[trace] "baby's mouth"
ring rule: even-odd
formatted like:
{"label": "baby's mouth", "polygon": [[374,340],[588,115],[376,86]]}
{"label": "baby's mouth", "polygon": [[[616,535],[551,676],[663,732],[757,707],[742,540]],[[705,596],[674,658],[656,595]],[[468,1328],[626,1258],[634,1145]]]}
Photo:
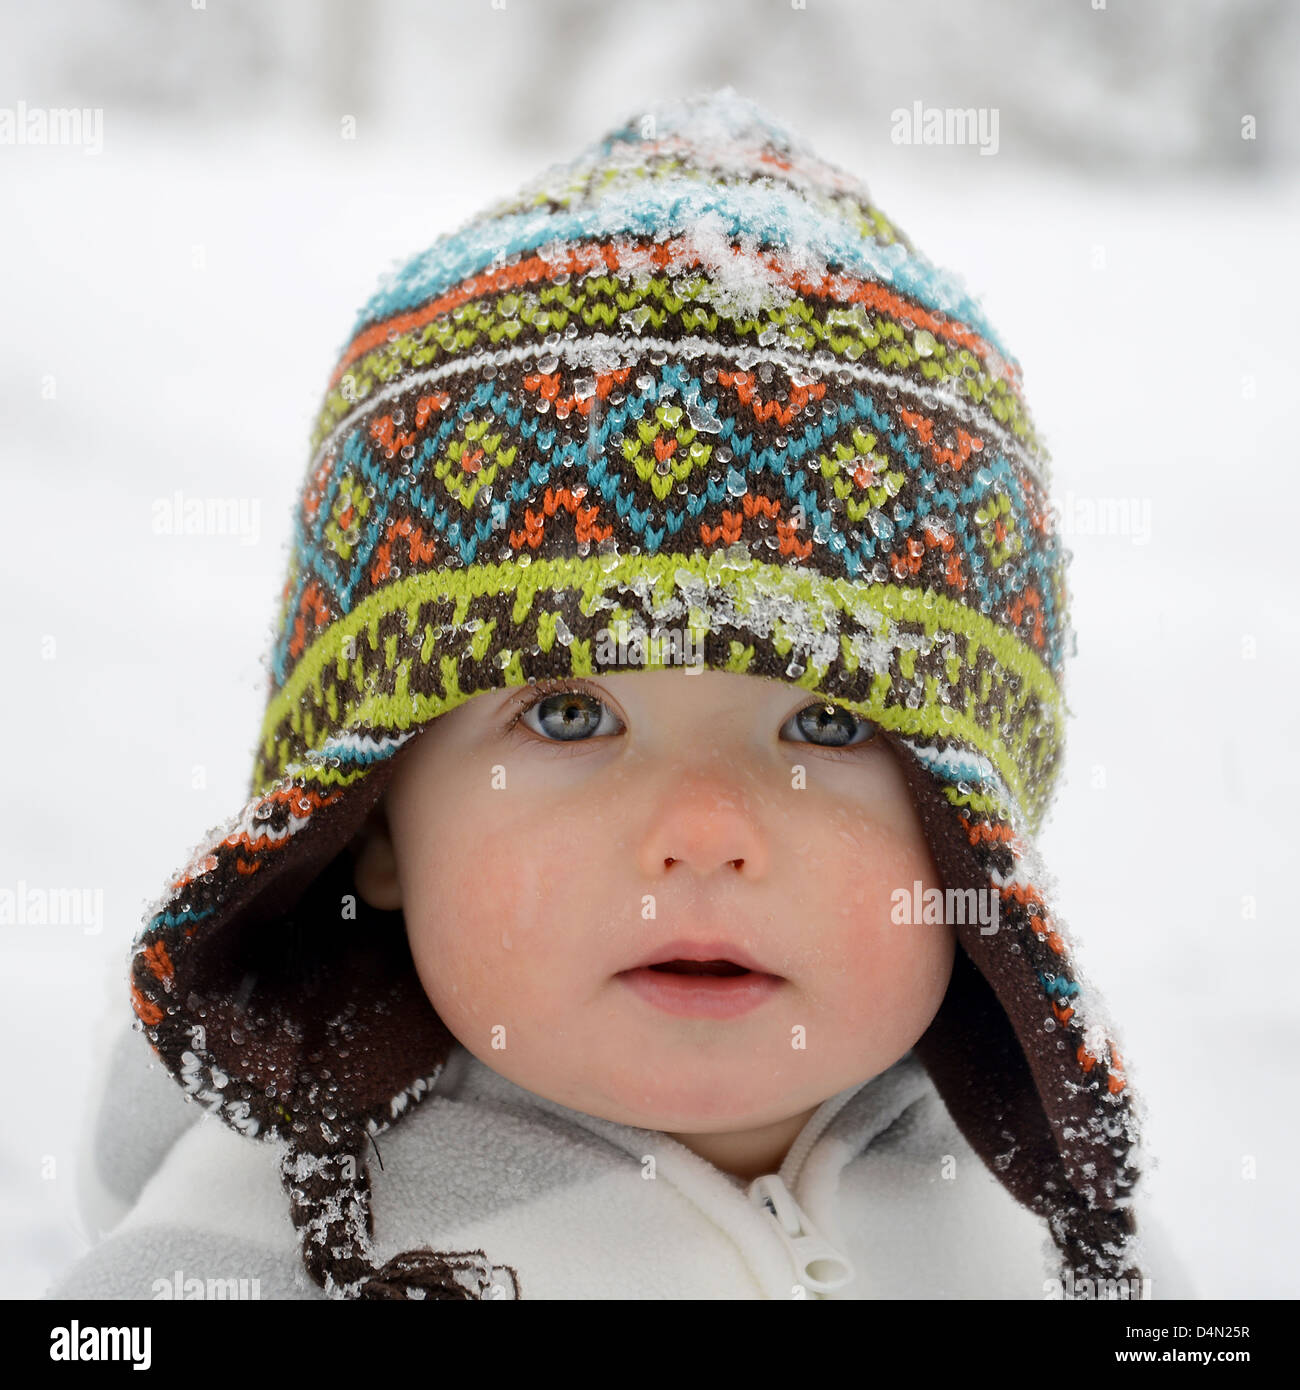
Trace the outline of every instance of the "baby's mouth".
{"label": "baby's mouth", "polygon": [[667,941],[643,955],[640,961],[624,970],[623,974],[635,973],[723,978],[750,975],[758,977],[768,974],[763,961],[735,942],[720,936],[712,940],[698,941],[684,938]]}
{"label": "baby's mouth", "polygon": [[[653,954],[658,956],[619,974],[618,978],[646,1003],[671,1015],[722,1020],[739,1018],[775,997],[788,982],[756,968],[761,962],[725,941],[703,944],[670,942]],[[723,951],[733,952],[752,962],[750,967],[725,957]]]}
{"label": "baby's mouth", "polygon": [[675,960],[652,965],[646,968],[658,972],[692,975],[727,976],[743,975],[752,973],[746,968],[725,960],[698,961]]}

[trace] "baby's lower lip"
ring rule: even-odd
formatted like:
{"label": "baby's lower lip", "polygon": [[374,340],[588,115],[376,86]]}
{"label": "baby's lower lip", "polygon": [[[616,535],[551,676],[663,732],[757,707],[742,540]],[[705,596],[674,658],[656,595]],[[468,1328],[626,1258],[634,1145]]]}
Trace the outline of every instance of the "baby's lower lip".
{"label": "baby's lower lip", "polygon": [[784,982],[780,977],[750,971],[740,975],[720,976],[676,974],[644,967],[622,972],[616,977],[647,1002],[673,1015],[725,1019],[737,1017],[757,1007],[774,995]]}

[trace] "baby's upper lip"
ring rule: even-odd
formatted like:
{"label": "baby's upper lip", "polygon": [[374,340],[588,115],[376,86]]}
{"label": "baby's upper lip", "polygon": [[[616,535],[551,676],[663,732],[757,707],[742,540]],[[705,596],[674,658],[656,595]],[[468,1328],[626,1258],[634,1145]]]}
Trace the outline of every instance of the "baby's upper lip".
{"label": "baby's upper lip", "polygon": [[693,961],[728,961],[744,968],[759,973],[774,974],[739,946],[723,941],[702,942],[679,939],[656,946],[628,969],[639,969],[676,960]]}

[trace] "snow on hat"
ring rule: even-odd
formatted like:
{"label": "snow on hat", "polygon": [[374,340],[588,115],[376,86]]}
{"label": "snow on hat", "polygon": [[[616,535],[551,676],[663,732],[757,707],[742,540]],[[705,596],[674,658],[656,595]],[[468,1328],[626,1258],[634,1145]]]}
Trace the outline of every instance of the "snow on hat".
{"label": "snow on hat", "polygon": [[1133,1189],[1139,1173],[1138,1111],[1101,1000],[1081,979],[1034,847],[1063,758],[1066,555],[1054,533],[1046,454],[1023,400],[1021,371],[958,278],[933,266],[851,177],[730,88],[649,109],[440,240],[389,276],[361,311],[335,368],[313,432],[271,658],[268,701],[246,806],[207,838],[147,917],[131,962],[132,1006],[156,1051],[189,1096],[247,1135],[282,1143],[282,1171],[312,1276],[338,1296],[483,1298],[493,1268],[483,1252],[410,1252],[378,1268],[372,1255],[366,1144],[430,1091],[454,1042],[418,983],[398,912],[343,919],[353,839],[382,795],[400,750],[439,715],[482,691],[627,667],[640,638],[647,668],[665,629],[696,633],[708,668],[784,679],[874,722],[898,748],[945,886],[996,893],[998,929],[964,922],[948,995],[916,1049],[959,1128],[1006,1189],[1045,1219],[1073,1278],[1134,1276]]}

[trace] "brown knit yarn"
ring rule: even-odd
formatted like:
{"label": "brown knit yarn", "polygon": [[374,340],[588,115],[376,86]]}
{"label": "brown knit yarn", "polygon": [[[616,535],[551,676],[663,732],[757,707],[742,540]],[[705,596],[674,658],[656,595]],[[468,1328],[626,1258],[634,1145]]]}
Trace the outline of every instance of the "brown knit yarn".
{"label": "brown knit yarn", "polygon": [[[402,1252],[380,1264],[374,1258],[370,1176],[365,1158],[353,1148],[319,1155],[289,1146],[281,1153],[280,1176],[291,1203],[291,1215],[298,1234],[304,1266],[315,1282],[331,1297],[346,1299],[429,1299],[451,1301],[477,1301],[492,1297],[491,1264],[483,1250],[442,1252],[424,1248]],[[518,1289],[517,1272],[510,1270]]]}
{"label": "brown knit yarn", "polygon": [[[1011,994],[1016,979],[1003,965],[1007,953],[1029,950],[1036,937],[1025,925],[1023,911],[1012,901],[1005,910],[1012,927],[985,938],[973,923],[958,927],[958,945],[948,989],[933,1021],[914,1047],[957,1126],[980,1158],[1019,1202],[1045,1220],[1059,1254],[1057,1277],[1066,1283],[1140,1280],[1142,1276],[1132,1257],[1136,1241],[1136,1223],[1132,1201],[1140,1176],[1122,1119],[1116,1115],[1097,1136],[1087,1124],[1087,1090],[1104,1084],[1098,1077],[1072,1097],[1043,1095],[1043,1089],[1061,1084],[1053,1072],[1031,1065],[1032,1051],[1011,1021],[1030,1015]],[[974,850],[946,810],[932,782],[909,760],[902,760],[905,774],[944,887],[967,887],[989,882],[987,860],[997,861],[1003,850]],[[1079,1117],[1075,1126],[1053,1117],[1073,1110]]]}
{"label": "brown knit yarn", "polygon": [[[346,1060],[383,1071],[383,1063],[366,1062],[374,1047],[409,1050],[422,1074],[442,1065],[454,1041],[425,997],[410,959],[402,913],[374,910],[355,892],[353,843],[319,874],[299,901],[281,917],[277,951],[262,953],[258,973],[260,983],[277,976],[298,981],[299,992],[315,989],[319,980],[343,980],[379,1006],[376,1014],[360,1016],[355,996],[332,998],[322,1015],[327,1025],[298,1049],[292,1061],[291,1102],[295,1118],[281,1141],[279,1170],[306,1270],[327,1295],[343,1299],[401,1299],[474,1300],[492,1298],[492,1262],[483,1250],[439,1252],[426,1247],[402,1252],[381,1263],[375,1256],[369,1158],[373,1136],[388,1126],[372,1122],[369,1130],[358,1123],[347,1098],[358,1077]],[[431,1093],[416,1086],[401,1109],[394,1106],[389,1124]],[[397,997],[401,1010],[387,1013],[382,1001]],[[349,903],[356,917],[340,921],[342,904]]]}

